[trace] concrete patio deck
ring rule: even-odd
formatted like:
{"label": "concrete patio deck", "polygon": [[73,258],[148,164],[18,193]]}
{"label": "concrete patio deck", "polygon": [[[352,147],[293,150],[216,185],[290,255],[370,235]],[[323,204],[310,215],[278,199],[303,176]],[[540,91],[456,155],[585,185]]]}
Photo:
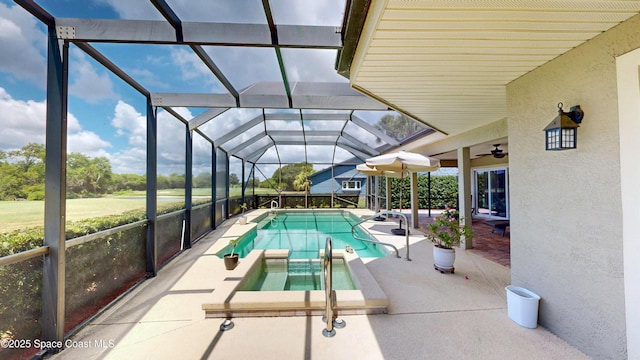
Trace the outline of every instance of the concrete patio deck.
{"label": "concrete patio deck", "polygon": [[[534,329],[523,328],[508,318],[504,287],[510,283],[510,269],[468,251],[458,250],[455,274],[441,274],[433,269],[432,246],[418,231],[412,230],[410,250],[412,261],[405,261],[404,237],[389,235],[389,230],[398,225],[391,222],[367,222],[366,226],[383,241],[395,243],[400,249],[402,260],[392,256],[376,259],[366,259],[366,266],[389,298],[388,314],[341,316],[348,325],[332,338],[325,338],[321,333],[325,325],[320,316],[300,317],[256,317],[234,318],[234,329],[223,332],[218,330],[223,319],[206,319],[201,306],[229,274],[224,268],[223,261],[208,251],[214,243],[238,226],[232,218],[159,271],[158,276],[143,283],[91,322],[71,339],[79,347],[66,349],[52,359],[218,359],[234,357],[238,359],[415,359],[423,358],[472,359],[588,359],[585,355],[541,327]],[[106,345],[111,341],[112,346],[96,346],[101,339]]]}

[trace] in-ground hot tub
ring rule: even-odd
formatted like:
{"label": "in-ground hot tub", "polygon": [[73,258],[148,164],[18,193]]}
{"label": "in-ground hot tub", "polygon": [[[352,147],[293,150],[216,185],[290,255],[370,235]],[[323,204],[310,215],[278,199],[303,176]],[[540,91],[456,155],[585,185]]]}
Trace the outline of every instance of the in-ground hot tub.
{"label": "in-ground hot tub", "polygon": [[[240,291],[274,291],[325,290],[324,267],[319,259],[270,259],[266,256],[260,267],[250,274],[240,289]],[[351,277],[349,270],[343,259],[340,258],[333,261],[332,272],[332,286],[333,290],[355,290],[356,288]]]}
{"label": "in-ground hot tub", "polygon": [[[206,317],[279,316],[292,316],[323,315],[325,310],[325,290],[243,290],[253,281],[261,276],[264,264],[273,261],[288,261],[288,250],[253,250],[247,255],[225,280],[223,284],[212,292],[210,301],[201,304]],[[333,250],[334,263],[343,263],[349,274],[353,283],[354,289],[350,290],[336,290],[336,312],[341,315],[352,314],[373,314],[386,313],[388,305],[388,298],[379,286],[362,261],[355,253],[350,253],[340,250]]]}

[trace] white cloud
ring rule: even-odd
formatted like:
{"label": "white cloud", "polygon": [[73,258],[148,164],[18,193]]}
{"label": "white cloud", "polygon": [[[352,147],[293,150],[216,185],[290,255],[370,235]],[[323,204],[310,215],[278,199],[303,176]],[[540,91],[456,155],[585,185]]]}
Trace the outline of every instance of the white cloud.
{"label": "white cloud", "polygon": [[333,66],[338,52],[334,50],[306,49],[286,49],[282,51],[284,63],[289,81],[337,82],[348,82],[348,80],[337,73]]}
{"label": "white cloud", "polygon": [[[170,4],[175,13],[183,20],[192,21],[221,22],[263,23],[266,23],[266,19],[260,1],[250,0],[219,1],[201,0],[172,0]],[[128,0],[119,0],[123,2]]]}
{"label": "white cloud", "polygon": [[67,152],[79,152],[93,158],[96,157],[109,157],[109,153],[104,149],[112,146],[110,143],[100,138],[96,133],[83,130],[69,134],[67,140]]}
{"label": "white cloud", "polygon": [[110,160],[112,167],[112,171],[115,173],[138,174],[144,174],[146,170],[146,148],[132,148],[117,152],[111,155]]}
{"label": "white cloud", "polygon": [[[200,129],[201,130],[212,139],[215,140],[226,134],[254,118],[262,114],[262,109],[237,108],[239,109],[231,109],[225,112],[201,126]],[[247,140],[244,137],[242,141]]]}
{"label": "white cloud", "polygon": [[174,63],[179,66],[183,78],[188,79],[193,79],[201,77],[211,77],[212,73],[205,65],[196,54],[183,48],[174,47],[171,51],[171,56]]}
{"label": "white cloud", "polygon": [[46,105],[44,101],[39,102],[31,100],[27,101],[14,100],[4,89],[0,87],[0,110],[3,136],[0,145],[1,150],[11,150],[18,149],[30,142],[45,143],[45,129]]}
{"label": "white cloud", "polygon": [[342,24],[342,19],[344,15],[345,4],[345,0],[304,1],[273,0],[269,1],[277,24],[297,24],[327,26],[338,26]]}
{"label": "white cloud", "polygon": [[[205,50],[235,87],[239,90],[259,81],[282,81],[275,51],[269,48],[220,47],[206,46]],[[255,23],[266,24],[266,16],[259,1],[252,0],[239,0],[226,2],[202,0],[173,0],[170,4],[173,11],[184,21]],[[301,24],[308,25],[341,26],[345,0],[305,1],[289,1],[271,0],[270,4],[277,24]],[[283,56],[289,81],[333,81],[346,82],[347,80],[336,73],[334,66],[336,55],[336,50],[306,50],[284,49]],[[211,92],[224,91],[211,72],[190,49],[176,47],[171,50],[173,62],[177,65],[184,79],[189,80],[201,78],[211,85]],[[141,3],[127,0],[101,0],[113,7],[123,18],[150,19],[161,19],[158,11],[147,6],[140,7]],[[149,12],[141,11],[141,7]]]}
{"label": "white cloud", "polygon": [[[131,147],[112,155],[112,168],[115,173],[144,173],[146,169],[146,147],[147,141],[146,124],[147,120],[146,116],[137,111],[133,106],[122,101],[118,101],[114,110],[114,116],[111,123],[116,129],[117,135],[126,136]],[[186,126],[166,111],[159,110],[157,116],[157,149],[158,173],[163,174],[176,173],[183,174],[185,170],[185,138]],[[174,108],[176,112],[187,120],[193,117],[187,108]]]}
{"label": "white cloud", "polygon": [[[204,47],[208,54],[227,78],[239,91],[259,81],[282,81],[282,75],[281,75],[275,50],[271,48],[231,47]],[[284,93],[284,86],[282,86],[282,93]]]}
{"label": "white cloud", "polygon": [[111,159],[112,169],[114,173],[129,173],[144,174],[146,170],[146,115],[141,114],[131,105],[119,100],[114,109],[114,115],[110,124],[116,129],[116,135],[128,138],[128,143],[132,146],[124,150],[112,154]]}
{"label": "white cloud", "polygon": [[69,79],[70,83],[69,88],[69,93],[91,103],[95,103],[105,99],[115,99],[117,97],[113,89],[113,85],[108,75],[103,69],[100,74],[94,67],[85,54],[78,49],[74,48],[71,53],[72,63],[70,66],[74,69],[70,74]]}
{"label": "white cloud", "polygon": [[[38,21],[21,7],[0,4],[0,44],[3,50],[0,54],[0,71],[9,72],[17,79],[28,79],[44,86],[46,37]],[[281,80],[274,49],[256,49],[237,47],[205,47],[209,54],[238,89],[258,81]],[[3,130],[3,140],[0,148],[14,144],[19,147],[34,139],[44,139],[45,102],[15,100],[0,87],[0,122],[9,124]],[[143,173],[146,167],[146,117],[129,104],[119,101],[116,105],[111,123],[118,135],[127,137],[130,148],[111,155],[113,171]],[[245,0],[218,2],[207,0],[171,0],[170,5],[183,21],[202,21],[267,23],[259,1]],[[108,71],[90,61],[89,57],[76,48],[72,48],[70,93],[88,102],[95,102],[116,97]],[[340,25],[345,0],[310,2],[270,0],[278,24],[296,23],[300,20],[306,25]],[[317,50],[285,50],[283,54],[289,80],[344,81],[334,71],[335,51]],[[162,110],[158,114],[158,159],[160,172],[184,172],[184,125]],[[171,46],[169,55],[183,79],[198,81],[204,79],[213,86],[220,86],[210,71],[191,50],[185,47]],[[69,114],[69,151],[78,151],[103,156],[110,144],[94,133],[83,130],[78,120]],[[163,18],[150,2],[123,0],[96,0],[111,6],[122,18],[159,20]],[[144,83],[164,90],[168,85],[157,81],[163,74],[153,73],[153,60],[139,58],[140,68],[129,71]],[[238,120],[231,118],[212,122],[208,134],[213,140],[237,125]],[[193,145],[200,151],[210,153],[207,143]],[[241,109],[234,115],[240,117],[254,109]],[[188,120],[191,114],[185,108],[183,114]],[[242,139],[248,139],[251,134],[243,133]],[[20,61],[16,61],[15,54],[20,54]]]}
{"label": "white cloud", "polygon": [[161,15],[150,2],[125,0],[97,0],[97,2],[109,5],[118,13],[120,17],[124,19],[147,20],[159,20],[163,19]]}
{"label": "white cloud", "polygon": [[0,50],[0,71],[9,73],[17,79],[24,80],[28,80],[44,88],[46,82],[45,59],[43,54],[46,48],[46,34],[37,27],[38,22],[33,16],[17,5],[10,7],[4,4],[0,3]]}
{"label": "white cloud", "polygon": [[[13,150],[18,149],[31,142],[45,144],[46,118],[46,102],[32,100],[24,101],[15,99],[0,86],[0,114],[3,114],[1,120],[3,131],[3,135],[0,150]],[[110,143],[100,138],[100,136],[90,131],[83,130],[77,118],[72,113],[67,114],[68,152],[82,152],[92,157],[108,155],[105,148],[110,147]]]}
{"label": "white cloud", "polygon": [[135,68],[137,69],[132,69],[128,71],[130,75],[139,80],[140,83],[148,87],[153,87],[161,89],[167,89],[170,87],[169,84],[159,79],[159,76],[151,71],[147,68],[143,69]]}
{"label": "white cloud", "polygon": [[111,123],[116,129],[116,135],[128,137],[128,142],[131,146],[144,148],[146,145],[146,116],[139,113],[137,111],[134,107],[120,100],[116,105],[114,111],[114,116]]}
{"label": "white cloud", "polygon": [[[186,125],[181,122],[168,112],[159,110],[158,115],[158,172],[162,174],[168,174],[172,173],[185,174],[185,165],[186,129]],[[187,120],[192,118],[190,111],[185,108],[173,108],[177,113]]]}
{"label": "white cloud", "polygon": [[[265,17],[259,2],[252,0],[236,0],[227,2],[206,0],[174,0],[170,2],[171,9],[184,21],[217,21],[253,23],[259,22],[266,23]],[[134,1],[128,0],[98,0],[98,2],[110,5],[119,15],[122,19],[159,20],[163,18],[159,11],[149,2]]]}

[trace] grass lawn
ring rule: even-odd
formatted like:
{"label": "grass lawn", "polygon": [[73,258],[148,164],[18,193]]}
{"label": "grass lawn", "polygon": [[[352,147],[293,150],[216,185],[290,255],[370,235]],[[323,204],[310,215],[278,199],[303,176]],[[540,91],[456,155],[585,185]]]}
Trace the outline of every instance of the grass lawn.
{"label": "grass lawn", "polygon": [[[145,191],[133,191],[122,194],[99,198],[79,199],[68,199],[66,203],[66,211],[67,221],[73,221],[101,216],[119,214],[126,211],[145,208]],[[44,226],[44,201],[0,201],[0,232],[7,232],[27,227]],[[184,189],[158,190],[158,203],[160,204],[183,201]],[[210,197],[211,189],[193,188],[193,196],[200,198]],[[230,197],[240,196],[241,190],[238,186],[230,189]],[[276,192],[272,189],[256,188],[256,194]]]}
{"label": "grass lawn", "polygon": [[[184,196],[184,189],[167,189],[163,190],[158,190],[158,196]],[[192,190],[193,196],[211,196],[211,190],[203,188],[196,188]],[[267,188],[255,188],[255,194],[277,194],[277,191],[275,189]],[[241,187],[232,187],[229,189],[230,197],[236,197],[241,196]],[[119,196],[136,196],[145,197],[145,192],[143,191],[131,191]],[[246,195],[251,195],[252,193],[250,189],[246,190]]]}
{"label": "grass lawn", "polygon": [[[67,221],[73,221],[90,218],[119,214],[129,210],[140,209],[144,209],[146,201],[145,197],[112,197],[81,199],[68,199],[66,205],[66,211]],[[0,232],[5,232],[27,227],[38,226],[44,226],[44,201],[0,201]],[[157,200],[159,204],[182,201],[177,197],[173,198],[161,197]]]}
{"label": "grass lawn", "polygon": [[[106,197],[104,198],[78,199],[68,199],[66,206],[67,220],[71,221],[108,215],[118,214],[128,210],[141,209],[145,207],[145,197],[132,198],[114,197]],[[40,226],[44,226],[44,201],[0,201],[0,232],[5,232],[27,227]],[[159,199],[159,202],[167,202],[168,200]]]}

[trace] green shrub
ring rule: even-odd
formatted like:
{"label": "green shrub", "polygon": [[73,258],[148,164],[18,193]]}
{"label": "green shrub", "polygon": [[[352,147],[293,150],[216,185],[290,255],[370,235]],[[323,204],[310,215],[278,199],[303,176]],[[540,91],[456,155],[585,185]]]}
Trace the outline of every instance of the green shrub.
{"label": "green shrub", "polygon": [[0,257],[11,255],[32,249],[42,246],[44,241],[44,227],[34,227],[32,228],[17,230],[0,234]]}
{"label": "green shrub", "polygon": [[34,201],[39,201],[44,200],[45,196],[44,188],[44,184],[36,184],[38,185],[33,185],[24,187],[23,189],[24,191],[27,195],[27,200]]}
{"label": "green shrub", "polygon": [[[66,331],[84,319],[77,314],[85,317],[92,314],[142,277],[145,272],[145,224],[124,231],[101,237],[67,249],[66,294],[65,306],[67,313]],[[40,327],[43,275],[43,257],[38,257],[33,259],[6,266],[0,266],[0,335],[10,336],[16,339],[36,339],[39,335]],[[113,228],[146,219],[146,212],[142,210],[133,210],[120,214],[66,223],[65,236],[67,240]],[[40,226],[0,234],[0,257],[11,255],[39,247],[44,244],[44,227]],[[159,206],[156,214],[161,215],[184,209],[183,202],[178,202]],[[172,224],[158,225],[176,227],[176,222],[180,220],[182,214],[178,213],[174,222],[173,215],[169,220]],[[180,243],[170,245],[179,247]],[[199,201],[206,204],[211,201]]]}
{"label": "green shrub", "polygon": [[40,320],[42,316],[42,304],[43,262],[41,257],[5,266],[0,266],[0,337],[10,336],[14,339],[36,339],[40,333]]}
{"label": "green shrub", "polygon": [[[437,209],[443,209],[447,207],[455,208],[457,204],[458,192],[458,188],[457,177],[452,175],[444,176],[431,176],[431,207]],[[406,209],[410,207],[411,201],[410,178],[399,179],[394,177],[391,181],[391,199],[393,208],[399,208],[400,204],[400,195],[402,191],[402,207]],[[428,201],[429,193],[428,176],[420,175],[418,178],[418,188],[419,208],[425,209],[429,207]],[[386,191],[385,187],[381,187],[382,196],[385,196]]]}

